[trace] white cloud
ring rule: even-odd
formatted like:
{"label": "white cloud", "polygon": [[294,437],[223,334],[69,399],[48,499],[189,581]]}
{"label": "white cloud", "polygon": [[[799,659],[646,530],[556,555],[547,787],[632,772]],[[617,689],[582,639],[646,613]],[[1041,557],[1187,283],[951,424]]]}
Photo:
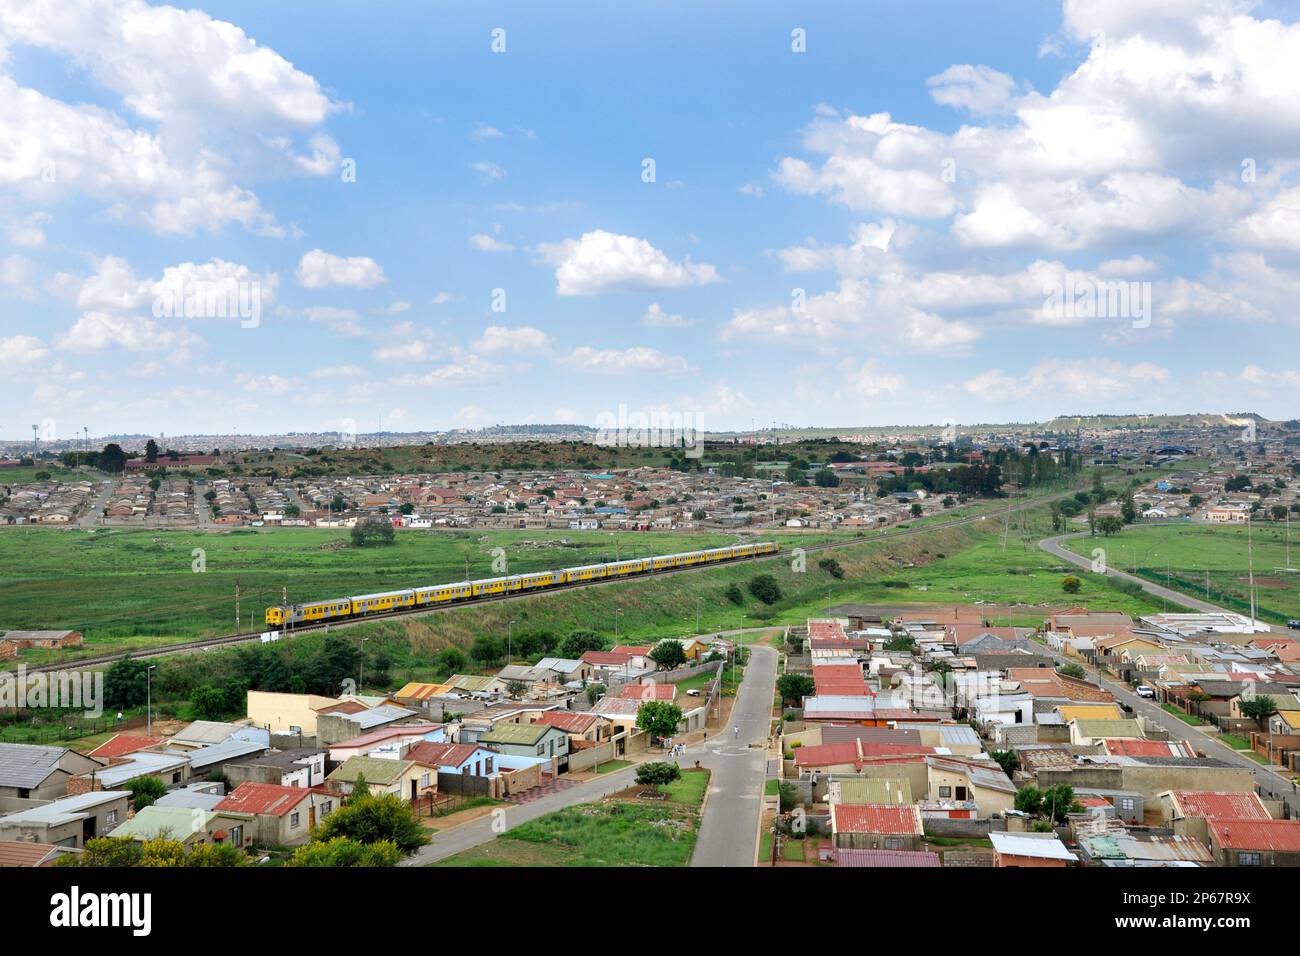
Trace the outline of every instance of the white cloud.
{"label": "white cloud", "polygon": [[470,245],[480,251],[492,253],[513,251],[516,246],[499,240],[485,233],[478,233],[470,236],[469,241]]}
{"label": "white cloud", "polygon": [[549,350],[552,344],[548,335],[540,329],[527,326],[512,328],[500,326],[491,326],[486,328],[474,347],[478,351],[490,353],[507,352],[540,353]]}
{"label": "white cloud", "polygon": [[1010,105],[1015,89],[1015,81],[1008,75],[983,65],[957,64],[926,80],[933,99],[938,103],[966,110],[976,115],[988,115],[1004,112]]}
{"label": "white cloud", "polygon": [[496,182],[505,178],[506,172],[501,166],[495,163],[484,161],[478,161],[469,164],[470,168],[477,173],[483,182]]}
{"label": "white cloud", "polygon": [[503,138],[504,134],[496,127],[480,122],[474,124],[469,135],[470,139],[475,142],[483,142],[489,140]]}
{"label": "white cloud", "polygon": [[35,337],[27,335],[16,335],[5,338],[0,338],[0,367],[31,364],[45,358],[50,352],[43,341]]}
{"label": "white cloud", "polygon": [[664,311],[658,303],[651,303],[641,319],[642,324],[650,327],[671,328],[682,328],[690,326],[695,323],[685,319],[679,314],[671,314]]}
{"label": "white cloud", "polygon": [[338,286],[365,289],[380,285],[387,281],[381,266],[370,257],[339,257],[317,248],[304,254],[297,267],[297,277],[299,284],[306,288],[319,288]]}
{"label": "white cloud", "polygon": [[964,382],[963,387],[969,394],[990,402],[1008,403],[1022,401],[1030,397],[1047,395],[1054,398],[1091,402],[1093,407],[1114,399],[1129,397],[1149,397],[1153,386],[1163,385],[1169,381],[1170,371],[1152,363],[1142,362],[1129,365],[1103,358],[1084,359],[1044,360],[1019,375],[1008,374],[999,369],[990,369]]}
{"label": "white cloud", "polygon": [[302,312],[304,317],[311,321],[324,324],[338,334],[353,337],[358,337],[364,334],[364,328],[360,322],[358,313],[352,309],[329,306],[314,306],[304,308]]}
{"label": "white cloud", "polygon": [[634,347],[622,350],[596,348],[584,346],[575,349],[565,357],[566,364],[583,371],[613,374],[622,374],[634,372],[657,372],[677,374],[684,373],[691,368],[686,358],[669,355],[652,348],[644,347]]}
{"label": "white cloud", "polygon": [[183,329],[166,327],[150,319],[91,311],[83,314],[71,328],[56,343],[60,349],[76,352],[92,352],[118,350],[133,352],[150,352],[173,351],[183,355],[202,342],[199,338]]}
{"label": "white cloud", "polygon": [[559,243],[540,245],[539,250],[544,260],[554,265],[558,294],[565,296],[586,296],[624,289],[645,288],[673,288],[714,283],[720,281],[716,268],[708,263],[696,264],[687,259],[677,263],[644,239],[597,229]]}
{"label": "white cloud", "polygon": [[[21,88],[11,76],[0,76],[0,184],[16,186],[26,198],[44,202],[79,193],[104,202],[113,218],[143,224],[164,235],[215,231],[232,222],[270,236],[284,233],[254,194],[235,180],[299,174],[319,175],[337,167],[338,148],[318,127],[339,106],[323,93],[317,81],[234,26],[197,11],[150,5],[140,0],[33,0],[0,8],[0,47],[29,46],[54,54],[120,100],[121,112],[110,106],[64,103],[35,89]],[[294,136],[306,136],[306,151],[295,149]],[[124,114],[144,122],[134,127]]]}

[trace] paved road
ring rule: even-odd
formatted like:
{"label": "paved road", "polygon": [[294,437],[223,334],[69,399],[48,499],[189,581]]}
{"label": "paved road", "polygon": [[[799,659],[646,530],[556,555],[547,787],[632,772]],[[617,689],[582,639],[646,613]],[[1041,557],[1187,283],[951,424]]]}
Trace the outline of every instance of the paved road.
{"label": "paved road", "polygon": [[[1094,679],[1135,711],[1170,733],[1172,737],[1189,742],[1195,750],[1251,770],[1261,791],[1266,795],[1287,800],[1293,817],[1300,816],[1300,799],[1287,777],[1242,756],[1221,742],[1214,733],[1206,733],[1199,728],[1186,723],[1154,703],[1136,695],[1125,684],[1113,681],[1093,671]],[[1223,608],[1108,566],[1105,571],[1106,576],[1120,578],[1138,583],[1147,593],[1195,611],[1211,613],[1227,611]],[[1050,554],[1091,571],[1091,560],[1068,550],[1061,544],[1065,540],[1087,536],[1089,532],[1079,532],[1046,539],[1039,542],[1041,548]],[[1054,658],[1063,663],[1081,663],[1053,653]]]}
{"label": "paved road", "polygon": [[1300,796],[1294,791],[1289,778],[1240,754],[1221,742],[1216,733],[1206,733],[1200,728],[1186,723],[1157,704],[1136,695],[1124,683],[1110,680],[1076,659],[1068,658],[1047,650],[1058,662],[1080,664],[1091,673],[1092,678],[1140,715],[1167,731],[1172,738],[1187,741],[1193,750],[1249,770],[1253,773],[1257,786],[1265,796],[1285,800],[1289,805],[1292,818],[1300,817]]}
{"label": "paved road", "polygon": [[93,528],[102,516],[102,512],[106,506],[116,482],[112,478],[102,482],[100,487],[96,493],[94,500],[83,512],[77,522],[77,526],[82,529],[88,529]]}
{"label": "paved road", "polygon": [[[1131,581],[1140,585],[1145,592],[1182,607],[1201,612],[1235,613],[1205,601],[1157,584],[1140,577],[1109,566],[1109,561],[1103,573],[1107,576]],[[1062,541],[1089,536],[1090,532],[1077,532],[1041,540],[1038,545],[1046,552],[1091,572],[1093,562],[1089,559],[1065,548]],[[1106,549],[1106,539],[1101,538],[1098,547]],[[1265,624],[1270,631],[1274,628]]]}
{"label": "paved road", "polygon": [[696,760],[713,772],[698,841],[690,865],[700,867],[751,867],[755,862],[765,774],[766,746],[769,737],[777,658],[774,648],[754,645],[734,706],[729,726],[719,735],[688,751],[681,763],[689,766]]}
{"label": "paved road", "polygon": [[[732,712],[732,723],[721,733],[694,746],[678,761],[682,766],[691,767],[696,760],[713,772],[700,834],[692,865],[721,866],[752,866],[755,858],[764,774],[764,749],[768,734],[777,656],[774,649],[755,646]],[[491,815],[434,835],[433,842],[399,864],[403,866],[423,866],[491,841],[508,829],[569,806],[596,801],[634,785],[636,768],[631,766],[521,805],[498,808]],[[731,729],[738,724],[742,728],[738,738]],[[760,746],[752,750],[745,745],[752,741]]]}

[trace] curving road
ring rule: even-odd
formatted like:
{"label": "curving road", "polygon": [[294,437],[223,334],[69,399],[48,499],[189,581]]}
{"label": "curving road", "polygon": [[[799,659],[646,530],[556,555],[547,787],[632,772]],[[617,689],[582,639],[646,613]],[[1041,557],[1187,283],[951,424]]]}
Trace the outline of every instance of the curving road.
{"label": "curving road", "polygon": [[[1109,577],[1131,581],[1138,584],[1146,593],[1194,611],[1210,613],[1236,613],[1161,585],[1130,573],[1110,567],[1108,562],[1101,572],[1093,571],[1091,560],[1062,546],[1063,541],[1090,536],[1089,531],[1066,534],[1044,539],[1039,542],[1039,547],[1048,553],[1092,573],[1099,573]],[[1259,622],[1270,630],[1272,626]]]}

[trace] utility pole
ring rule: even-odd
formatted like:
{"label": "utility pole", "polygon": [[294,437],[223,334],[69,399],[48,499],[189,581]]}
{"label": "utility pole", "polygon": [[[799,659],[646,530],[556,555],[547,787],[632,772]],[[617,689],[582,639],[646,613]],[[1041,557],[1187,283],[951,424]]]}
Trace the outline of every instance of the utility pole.
{"label": "utility pole", "polygon": [[1250,600],[1251,622],[1253,626],[1256,616],[1256,595],[1253,574],[1253,545],[1251,525],[1251,521],[1248,514],[1247,519],[1248,543],[1248,574],[1250,593]]}
{"label": "utility pole", "polygon": [[236,622],[236,631],[239,631],[241,624],[240,601],[240,583],[237,576],[235,583],[235,600]]}

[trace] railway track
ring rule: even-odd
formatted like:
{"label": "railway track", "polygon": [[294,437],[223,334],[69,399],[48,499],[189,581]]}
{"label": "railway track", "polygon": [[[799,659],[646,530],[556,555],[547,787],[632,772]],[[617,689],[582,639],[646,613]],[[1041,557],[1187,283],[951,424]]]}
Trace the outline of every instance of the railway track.
{"label": "railway track", "polygon": [[[632,576],[551,586],[541,590],[481,597],[471,601],[422,608],[404,609],[368,615],[361,619],[297,627],[281,633],[281,641],[300,635],[326,632],[384,620],[442,613],[465,607],[505,601],[513,601],[573,589],[583,589],[706,571],[736,564],[787,559],[792,550],[783,550],[774,554],[736,558],[717,564],[674,569]],[[993,514],[975,515],[932,523],[921,527],[887,530],[801,547],[805,554],[836,550],[861,544],[910,537],[968,525],[1037,507],[1072,496],[1076,491],[1070,490],[1013,504]],[[148,659],[261,641],[263,630],[182,642],[131,652],[133,659]],[[112,663],[122,658],[125,652],[118,652],[67,659],[59,662],[25,667],[27,673],[59,671],[71,666],[86,667]]]}

